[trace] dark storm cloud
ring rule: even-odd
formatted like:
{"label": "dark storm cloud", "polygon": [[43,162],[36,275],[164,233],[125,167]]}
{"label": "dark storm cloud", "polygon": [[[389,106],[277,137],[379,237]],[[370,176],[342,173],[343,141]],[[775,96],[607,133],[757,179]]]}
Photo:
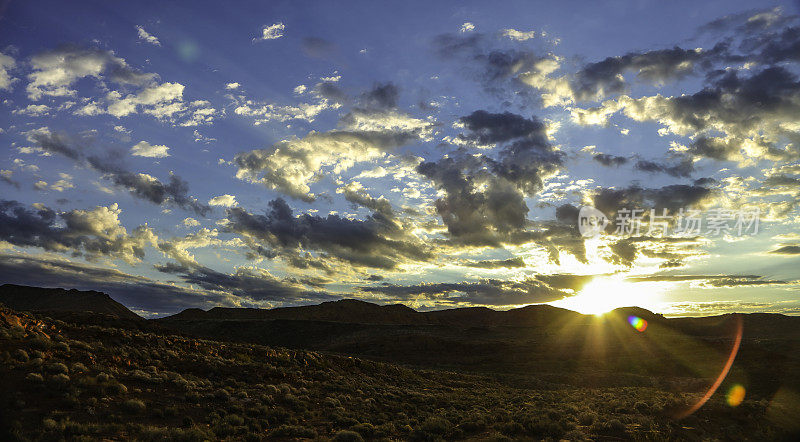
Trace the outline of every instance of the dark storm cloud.
{"label": "dark storm cloud", "polygon": [[473,282],[439,283],[409,285],[405,286],[385,283],[379,286],[361,287],[362,292],[377,293],[399,301],[416,300],[420,298],[430,299],[449,304],[465,303],[483,305],[503,305],[540,303],[553,301],[563,298],[567,293],[553,288],[541,281],[534,279],[529,279],[522,281],[506,281],[494,279],[487,279]]}
{"label": "dark storm cloud", "polygon": [[190,210],[204,217],[211,210],[209,206],[203,204],[188,195],[189,188],[187,182],[177,175],[172,174],[168,183],[164,183],[157,179],[148,175],[129,171],[123,168],[118,154],[110,153],[105,159],[98,156],[86,156],[82,150],[72,146],[72,142],[63,135],[55,133],[36,133],[31,136],[42,149],[47,152],[60,154],[87,166],[101,174],[117,186],[127,189],[134,196],[158,205],[172,204],[186,210]]}
{"label": "dark storm cloud", "polygon": [[491,113],[484,110],[478,110],[467,116],[458,119],[469,132],[463,138],[475,140],[481,144],[490,144],[509,141],[515,139],[524,139],[542,146],[547,145],[546,128],[544,124],[534,117],[530,119],[509,112],[497,113]]}
{"label": "dark storm cloud", "polygon": [[208,294],[124,273],[114,269],[96,267],[68,261],[13,255],[0,255],[0,279],[5,283],[25,285],[31,283],[31,275],[36,275],[35,286],[54,287],[101,291],[108,294],[117,301],[134,310],[158,313],[175,313],[186,308],[208,308],[220,305],[234,306],[232,297],[218,294]]}
{"label": "dark storm cloud", "polygon": [[773,254],[792,255],[800,255],[800,245],[785,245],[769,252]]}
{"label": "dark storm cloud", "polygon": [[431,258],[430,252],[419,243],[411,241],[398,226],[379,213],[375,213],[364,220],[347,219],[334,214],[323,217],[307,214],[295,217],[287,203],[281,198],[269,202],[269,211],[262,215],[250,213],[241,208],[228,209],[228,222],[226,229],[250,239],[256,244],[262,244],[290,253],[295,253],[300,249],[321,251],[330,256],[361,266],[391,269],[407,259],[425,261]]}
{"label": "dark storm cloud", "polygon": [[468,267],[487,269],[510,268],[521,268],[527,265],[521,257],[516,257],[503,260],[487,260],[466,262],[464,265]]}
{"label": "dark storm cloud", "polygon": [[346,103],[349,99],[348,95],[334,82],[325,81],[317,84],[313,90],[320,96],[336,103]]}
{"label": "dark storm cloud", "polygon": [[390,82],[388,83],[376,84],[372,89],[365,92],[360,96],[359,105],[369,109],[389,109],[396,108],[399,96],[399,90],[397,86]]}
{"label": "dark storm cloud", "polygon": [[639,160],[634,167],[638,170],[651,173],[662,173],[679,178],[689,178],[694,171],[694,166],[692,161],[687,159],[673,165],[666,164],[659,162],[644,160]]}
{"label": "dark storm cloud", "polygon": [[708,202],[713,195],[712,191],[705,187],[693,185],[669,185],[660,188],[648,189],[636,186],[620,189],[601,189],[595,192],[592,197],[594,206],[613,219],[620,209],[655,209],[660,214],[662,209],[667,209],[669,213],[674,213],[681,208],[691,208]]}
{"label": "dark storm cloud", "polygon": [[495,114],[480,110],[460,119],[468,131],[461,138],[482,143],[503,143],[495,159],[485,155],[473,155],[462,149],[451,152],[448,156],[438,161],[425,161],[416,168],[418,172],[435,183],[446,195],[436,201],[435,206],[448,229],[448,233],[452,239],[465,244],[494,246],[514,241],[515,233],[519,233],[525,226],[528,209],[524,199],[526,195],[531,195],[541,189],[544,178],[561,168],[563,154],[552,147],[547,141],[543,124],[536,117],[529,119],[508,112]]}
{"label": "dark storm cloud", "polygon": [[324,39],[316,37],[305,37],[301,43],[301,47],[305,54],[314,58],[325,58],[333,54],[337,51],[337,46],[333,43]]}
{"label": "dark storm cloud", "polygon": [[738,33],[750,34],[765,31],[774,28],[780,27],[797,19],[797,15],[784,15],[779,7],[768,9],[754,9],[724,16],[709,22],[699,28],[698,33],[710,32],[715,33],[734,31]]}
{"label": "dark storm cloud", "polygon": [[467,63],[468,67],[467,75],[475,76],[477,81],[481,82],[487,91],[499,95],[508,95],[511,90],[516,94],[525,95],[529,89],[522,87],[520,76],[533,72],[538,72],[537,63],[552,59],[526,49],[521,49],[498,47],[498,42],[490,36],[474,32],[466,34],[442,34],[433,39],[433,49],[440,58],[447,60],[460,60]]}
{"label": "dark storm cloud", "polygon": [[627,157],[611,155],[609,154],[597,153],[591,158],[595,161],[606,167],[615,167],[620,166],[625,164],[629,161]]}
{"label": "dark storm cloud", "polygon": [[[764,149],[764,157],[785,160],[797,159],[800,154],[792,144],[785,149],[777,148],[771,139],[786,137],[790,140],[800,140],[800,134],[785,126],[784,122],[793,120],[800,111],[800,83],[792,72],[779,66],[762,69],[746,77],[739,70],[715,71],[708,76],[708,85],[697,93],[665,98],[658,96],[631,100],[626,103],[625,113],[639,121],[657,120],[670,127],[673,132],[684,134],[696,134],[695,138],[688,146],[687,153],[696,157],[723,160],[736,160],[746,140],[750,140]],[[708,134],[722,131],[725,137],[715,137]]]}
{"label": "dark storm cloud", "polygon": [[338,299],[338,297],[325,294],[324,292],[312,292],[278,279],[263,270],[239,267],[232,274],[222,273],[201,265],[192,265],[188,266],[174,263],[169,263],[164,265],[155,265],[156,269],[162,272],[178,275],[185,283],[192,284],[214,292],[228,293],[236,297],[259,301],[293,302],[313,300],[318,301]]}
{"label": "dark storm cloud", "polygon": [[771,187],[800,187],[800,178],[796,178],[781,174],[770,176],[763,181],[764,186]]}
{"label": "dark storm cloud", "polygon": [[394,219],[395,215],[389,200],[384,197],[375,198],[366,193],[363,189],[354,189],[349,187],[345,187],[342,192],[346,200],[357,206],[362,206],[375,212],[376,216],[380,216],[385,218],[384,222],[389,222]]}
{"label": "dark storm cloud", "polygon": [[607,96],[624,93],[627,89],[627,84],[622,74],[632,71],[636,73],[637,78],[656,84],[679,79],[696,71],[707,71],[717,62],[731,60],[727,44],[722,43],[709,50],[705,51],[676,47],[669,49],[656,50],[644,52],[633,52],[620,56],[609,57],[601,61],[587,64],[576,73],[571,81],[571,88],[576,99],[581,101],[600,99]]}
{"label": "dark storm cloud", "polygon": [[759,275],[681,275],[653,274],[647,276],[631,277],[625,278],[629,281],[636,282],[659,281],[688,282],[686,281],[701,281],[704,286],[711,287],[761,286],[770,285],[784,285],[797,284],[797,281],[772,280]]}
{"label": "dark storm cloud", "polygon": [[185,210],[190,210],[202,216],[206,216],[211,209],[208,205],[200,203],[194,198],[188,195],[189,187],[187,182],[177,175],[171,174],[168,183],[164,183],[153,177],[144,174],[127,171],[118,165],[96,157],[89,157],[87,160],[91,167],[100,172],[108,179],[118,186],[128,189],[133,196],[146,200],[158,205],[173,204]]}
{"label": "dark storm cloud", "polygon": [[141,226],[133,231],[130,235],[119,224],[114,210],[99,206],[92,211],[75,210],[59,213],[44,206],[29,208],[16,201],[0,200],[0,239],[16,246],[41,248],[48,251],[69,251],[75,256],[83,254],[90,258],[101,255],[120,258],[130,261],[138,261],[144,257],[144,247],[151,243],[152,232],[147,227]]}
{"label": "dark storm cloud", "polygon": [[629,239],[623,239],[609,245],[609,248],[612,253],[611,262],[625,266],[631,266],[637,255],[638,250],[635,244]]}

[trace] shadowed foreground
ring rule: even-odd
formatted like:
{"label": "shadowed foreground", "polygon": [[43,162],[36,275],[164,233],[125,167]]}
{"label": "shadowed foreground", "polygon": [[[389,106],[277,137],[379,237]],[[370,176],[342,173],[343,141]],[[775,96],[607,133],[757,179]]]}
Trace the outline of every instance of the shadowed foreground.
{"label": "shadowed foreground", "polygon": [[698,413],[679,421],[672,416],[691,406],[704,392],[692,379],[650,382],[650,386],[588,387],[548,381],[535,376],[466,374],[442,370],[424,370],[348,357],[238,343],[211,341],[180,336],[147,321],[122,319],[101,314],[65,314],[61,320],[2,308],[0,312],[0,354],[3,439],[134,438],[144,440],[172,440],[295,438],[353,440],[381,438],[425,440],[448,439],[676,439],[738,439],[771,440],[791,437],[795,396],[788,390],[774,400],[745,398],[738,407],[730,407],[722,394],[716,394]]}

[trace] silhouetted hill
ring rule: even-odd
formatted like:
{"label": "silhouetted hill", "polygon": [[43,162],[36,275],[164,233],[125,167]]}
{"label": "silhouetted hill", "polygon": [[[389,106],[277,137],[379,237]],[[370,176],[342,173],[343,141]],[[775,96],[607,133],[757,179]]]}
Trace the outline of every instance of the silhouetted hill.
{"label": "silhouetted hill", "polygon": [[131,311],[123,305],[115,301],[108,295],[102,292],[92,291],[67,290],[59,288],[43,288],[5,284],[0,287],[0,302],[8,307],[16,310],[29,311],[74,312],[89,312],[106,314],[126,319],[142,320],[142,318]]}
{"label": "silhouetted hill", "polygon": [[483,307],[472,307],[420,312],[402,304],[382,305],[354,299],[344,299],[315,305],[269,309],[215,307],[207,311],[194,308],[185,310],[175,315],[159,319],[165,323],[176,320],[285,320],[324,321],[357,324],[414,325],[487,326],[537,326],[567,320],[579,319],[584,316],[572,311],[546,305],[533,305],[506,311],[498,311]]}

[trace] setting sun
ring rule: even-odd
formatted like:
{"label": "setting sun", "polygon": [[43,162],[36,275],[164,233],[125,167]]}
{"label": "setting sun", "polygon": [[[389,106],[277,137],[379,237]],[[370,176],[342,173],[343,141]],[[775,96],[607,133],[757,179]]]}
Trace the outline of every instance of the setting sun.
{"label": "setting sun", "polygon": [[625,277],[620,275],[598,277],[591,281],[575,296],[553,302],[552,305],[576,311],[585,314],[599,315],[620,307],[637,306],[652,309],[660,303],[663,288],[661,284],[646,282],[632,282],[626,281]]}

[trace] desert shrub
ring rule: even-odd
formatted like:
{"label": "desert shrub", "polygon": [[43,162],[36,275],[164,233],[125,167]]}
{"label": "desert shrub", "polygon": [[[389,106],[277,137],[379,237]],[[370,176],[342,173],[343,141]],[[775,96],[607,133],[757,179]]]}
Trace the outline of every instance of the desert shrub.
{"label": "desert shrub", "polygon": [[26,343],[29,348],[37,349],[42,350],[48,350],[54,346],[52,341],[43,336],[36,336],[29,340]]}
{"label": "desert shrub", "polygon": [[314,429],[297,425],[292,425],[284,424],[275,429],[271,434],[271,436],[276,437],[301,438],[314,438],[317,436],[317,432]]}
{"label": "desert shrub", "polygon": [[55,388],[60,389],[64,389],[69,386],[70,381],[70,377],[63,373],[59,373],[54,375],[49,378],[49,383]]}
{"label": "desert shrub", "polygon": [[351,427],[350,429],[358,433],[362,436],[366,438],[372,438],[375,434],[375,430],[374,426],[370,423],[360,423]]}
{"label": "desert shrub", "polygon": [[333,441],[340,442],[359,442],[364,440],[362,436],[358,432],[349,430],[342,430],[334,434]]}
{"label": "desert shrub", "polygon": [[24,363],[29,361],[29,354],[25,351],[22,349],[17,349],[14,353],[13,355],[16,360]]}
{"label": "desert shrub", "polygon": [[218,402],[229,402],[231,398],[230,394],[227,390],[223,389],[217,389],[213,394],[214,399]]}
{"label": "desert shrub", "polygon": [[123,402],[123,408],[128,412],[134,414],[138,414],[143,412],[146,410],[146,406],[144,402],[140,400],[136,399],[130,399]]}
{"label": "desert shrub", "polygon": [[578,424],[586,426],[592,425],[595,421],[596,417],[596,414],[589,412],[583,412],[577,415]]}
{"label": "desert shrub", "polygon": [[420,428],[422,431],[428,434],[439,435],[443,435],[448,432],[451,426],[450,422],[445,419],[441,417],[430,417],[423,422]]}
{"label": "desert shrub", "polygon": [[603,422],[599,422],[595,423],[592,427],[592,431],[598,434],[609,436],[620,437],[626,437],[627,433],[626,426],[622,422],[617,419],[613,419]]}
{"label": "desert shrub", "polygon": [[48,364],[45,368],[45,369],[48,373],[57,374],[63,373],[64,374],[68,374],[69,370],[67,366],[63,363],[51,363],[53,364]]}
{"label": "desert shrub", "polygon": [[27,374],[25,379],[31,382],[40,383],[44,381],[43,377],[41,374],[37,373],[29,373]]}

